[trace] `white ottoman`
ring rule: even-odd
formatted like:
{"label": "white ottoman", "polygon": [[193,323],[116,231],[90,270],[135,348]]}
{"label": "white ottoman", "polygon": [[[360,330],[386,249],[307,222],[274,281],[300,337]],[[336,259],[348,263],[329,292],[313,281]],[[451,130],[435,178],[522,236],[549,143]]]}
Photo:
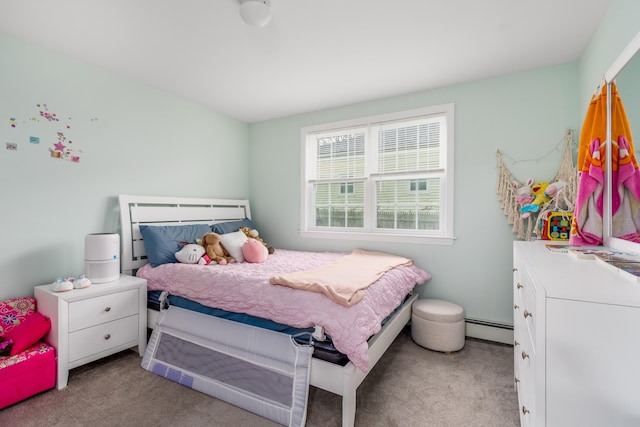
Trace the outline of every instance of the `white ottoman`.
{"label": "white ottoman", "polygon": [[464,318],[465,314],[464,310],[461,306],[447,301],[435,299],[419,299],[412,305],[412,318],[411,331],[413,340],[419,345],[429,349],[446,353],[460,350],[464,347],[465,341],[465,323]]}

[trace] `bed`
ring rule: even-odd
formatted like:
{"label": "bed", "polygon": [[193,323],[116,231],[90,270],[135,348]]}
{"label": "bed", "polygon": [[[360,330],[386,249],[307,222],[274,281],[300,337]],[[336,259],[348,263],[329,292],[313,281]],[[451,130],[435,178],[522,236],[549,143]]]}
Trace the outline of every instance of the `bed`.
{"label": "bed", "polygon": [[[222,224],[252,218],[248,200],[234,199],[207,199],[143,196],[120,195],[119,200],[122,231],[122,273],[127,274],[138,274],[142,271],[150,283],[154,283],[154,274],[159,272],[161,268],[150,266],[140,228],[151,225],[160,226],[204,224],[209,225]],[[342,426],[353,426],[355,421],[356,405],[356,390],[409,320],[411,316],[411,306],[418,296],[409,290],[403,298],[394,304],[399,305],[391,309],[383,324],[374,325],[374,334],[365,341],[364,355],[353,353],[351,349],[346,350],[350,360],[345,364],[338,364],[314,357],[311,362],[309,384],[319,388],[342,396]],[[417,277],[411,287],[424,282],[430,277],[428,273],[411,265]],[[342,306],[335,309],[344,313],[359,305],[366,305],[369,293],[373,293],[368,288],[362,301],[347,309]],[[177,268],[199,268],[203,270],[217,268],[220,273],[225,266],[189,266],[178,263]],[[150,328],[156,324],[158,311],[150,309],[148,313],[148,324]],[[276,252],[272,255],[273,261],[295,254],[276,248]],[[320,257],[324,256],[328,259],[334,259],[343,255],[319,253]],[[306,291],[297,291],[312,294],[319,302],[325,295]],[[270,285],[273,290],[283,292],[281,288],[286,287]],[[173,279],[167,279],[164,284],[171,283]],[[262,268],[266,266],[256,265],[252,268]],[[155,289],[154,285],[150,284],[149,289]],[[356,345],[361,351],[363,346]]]}

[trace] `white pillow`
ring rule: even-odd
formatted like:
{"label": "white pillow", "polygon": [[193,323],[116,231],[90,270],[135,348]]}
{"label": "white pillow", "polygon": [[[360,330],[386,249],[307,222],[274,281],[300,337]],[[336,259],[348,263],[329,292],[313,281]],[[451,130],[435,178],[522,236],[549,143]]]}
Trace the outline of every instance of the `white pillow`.
{"label": "white pillow", "polygon": [[242,247],[247,240],[247,236],[241,231],[236,232],[228,233],[221,235],[221,244],[238,263],[244,262],[244,257],[242,251]]}

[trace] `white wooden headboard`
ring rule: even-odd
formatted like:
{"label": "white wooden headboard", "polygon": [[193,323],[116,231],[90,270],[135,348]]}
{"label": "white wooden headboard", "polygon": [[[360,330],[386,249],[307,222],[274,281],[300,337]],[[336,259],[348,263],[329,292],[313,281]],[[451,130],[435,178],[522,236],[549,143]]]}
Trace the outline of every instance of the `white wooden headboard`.
{"label": "white wooden headboard", "polygon": [[121,243],[122,247],[121,262],[121,273],[132,275],[134,271],[147,263],[146,254],[139,226],[143,224],[159,225],[208,224],[251,218],[249,201],[240,199],[214,199],[120,195],[119,200],[121,224]]}

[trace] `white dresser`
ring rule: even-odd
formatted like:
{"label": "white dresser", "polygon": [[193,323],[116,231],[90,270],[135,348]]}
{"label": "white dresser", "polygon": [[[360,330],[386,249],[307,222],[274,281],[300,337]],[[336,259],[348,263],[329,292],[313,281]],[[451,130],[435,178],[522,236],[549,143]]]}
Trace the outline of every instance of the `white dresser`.
{"label": "white dresser", "polygon": [[34,294],[37,304],[37,310],[51,319],[51,330],[44,340],[56,349],[57,363],[57,388],[61,389],[67,386],[69,370],[117,352],[137,346],[140,356],[144,354],[147,340],[146,329],[146,280],[131,276],[121,275],[119,280],[114,282],[94,284],[87,288],[63,292],[53,292],[50,285],[35,286]]}
{"label": "white dresser", "polygon": [[514,381],[518,393],[521,426],[581,426],[640,426],[640,281],[626,278],[595,260],[577,259],[566,253],[552,253],[543,244],[551,242],[514,242]]}

